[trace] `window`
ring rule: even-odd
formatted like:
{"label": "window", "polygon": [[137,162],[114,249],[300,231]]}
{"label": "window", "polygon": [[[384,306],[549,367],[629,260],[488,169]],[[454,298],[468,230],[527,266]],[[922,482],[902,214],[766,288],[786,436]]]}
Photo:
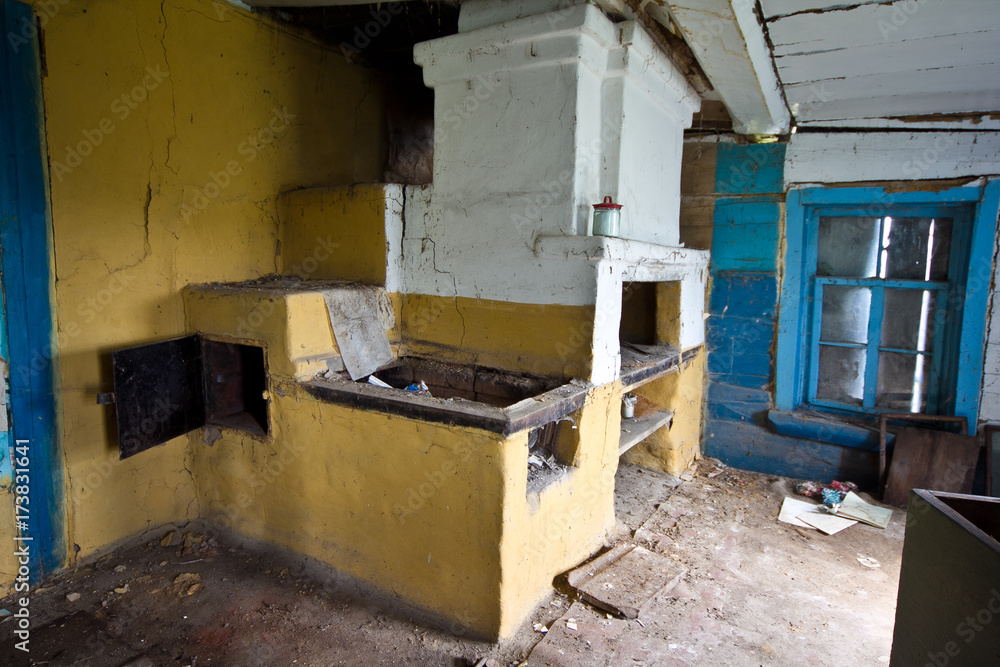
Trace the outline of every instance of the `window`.
{"label": "window", "polygon": [[957,292],[964,280],[968,207],[923,209],[892,207],[888,216],[858,215],[851,211],[817,207],[810,217],[809,237],[815,237],[815,263],[811,268],[812,291],[807,396],[811,404],[837,408],[919,413],[944,411],[953,393],[949,362],[954,359],[956,338],[949,324],[961,315],[961,304],[948,296]]}
{"label": "window", "polygon": [[[862,413],[893,412],[974,415],[977,410],[987,296],[992,269],[996,204],[991,201],[992,214],[984,213],[984,189],[959,188],[938,193],[890,193],[878,188],[811,188],[789,192],[786,222],[786,262],[780,303],[776,405],[787,411],[805,405]],[[989,187],[991,198],[996,199],[997,187]]]}

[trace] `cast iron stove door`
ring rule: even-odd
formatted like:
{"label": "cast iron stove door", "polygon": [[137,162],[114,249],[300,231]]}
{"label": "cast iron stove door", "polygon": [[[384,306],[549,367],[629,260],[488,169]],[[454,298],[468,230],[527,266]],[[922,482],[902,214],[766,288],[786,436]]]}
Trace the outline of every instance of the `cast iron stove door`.
{"label": "cast iron stove door", "polygon": [[120,457],[124,459],[205,425],[206,417],[203,382],[202,346],[200,336],[189,336],[112,352],[114,387]]}

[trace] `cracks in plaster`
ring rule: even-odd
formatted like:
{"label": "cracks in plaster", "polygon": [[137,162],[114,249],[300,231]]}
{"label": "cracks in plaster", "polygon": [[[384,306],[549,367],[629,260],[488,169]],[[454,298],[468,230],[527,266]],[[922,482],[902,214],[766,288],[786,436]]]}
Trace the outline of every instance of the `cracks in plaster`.
{"label": "cracks in plaster", "polygon": [[150,256],[151,252],[151,247],[149,239],[150,233],[150,208],[152,200],[152,185],[151,182],[147,184],[147,194],[144,206],[144,255],[136,264],[141,262]]}
{"label": "cracks in plaster", "polygon": [[178,139],[176,116],[177,118],[176,99],[172,75],[172,69],[169,62],[168,53],[165,42],[168,23],[165,14],[165,0],[161,0],[160,8],[160,12],[163,23],[163,29],[159,39],[167,74],[167,78],[170,82],[171,119],[173,131],[172,135],[167,138],[166,155],[163,166],[175,175],[179,175],[179,170],[175,169],[170,166],[171,149],[172,143]]}
{"label": "cracks in plaster", "polygon": [[430,243],[432,251],[432,267],[436,273],[449,276],[452,280],[454,293],[453,298],[457,312],[462,322],[462,334],[460,340],[459,347],[463,347],[467,328],[465,317],[459,305],[459,295],[457,287],[457,280],[454,273],[441,270],[437,267],[436,242],[432,239],[428,237],[421,238],[421,250],[425,249],[426,243]]}

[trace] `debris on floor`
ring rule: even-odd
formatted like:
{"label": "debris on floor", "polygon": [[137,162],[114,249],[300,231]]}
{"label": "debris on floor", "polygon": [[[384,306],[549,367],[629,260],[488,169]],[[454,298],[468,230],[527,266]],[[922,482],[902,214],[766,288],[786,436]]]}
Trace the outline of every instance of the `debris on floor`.
{"label": "debris on floor", "polygon": [[850,491],[845,497],[839,509],[840,515],[883,529],[887,527],[892,515],[892,509],[884,507],[879,507],[866,502],[854,493]]}
{"label": "debris on floor", "polygon": [[651,603],[655,596],[673,588],[687,571],[670,559],[633,544],[621,544],[597,559],[571,572],[568,578],[569,584],[580,592],[582,598],[599,608],[629,619],[635,619],[646,606]]}
{"label": "debris on floor", "polygon": [[[796,491],[802,495],[814,498],[818,496],[824,498],[824,503],[820,505],[788,497],[784,498],[777,520],[802,528],[814,528],[828,535],[833,535],[860,522],[882,529],[886,528],[892,516],[892,510],[869,503],[849,489],[853,484],[842,485],[838,481],[826,488],[811,482],[797,485]],[[838,496],[838,500],[834,503],[830,495]]]}
{"label": "debris on floor", "polygon": [[818,503],[792,497],[796,481],[725,468],[706,457],[679,479],[628,464],[620,464],[617,483],[629,498],[616,497],[616,514],[629,530],[621,544],[637,544],[688,571],[672,589],[654,597],[634,621],[614,616],[578,598],[564,614],[565,622],[554,622],[527,659],[526,667],[606,667],[610,665],[667,665],[678,667],[713,665],[745,665],[838,667],[843,664],[887,664],[890,650],[904,523],[900,510],[883,530],[861,523],[829,540],[805,523],[790,530],[774,519],[784,497],[804,506],[799,513],[818,510]]}
{"label": "debris on floor", "polygon": [[[781,499],[794,494],[795,481],[735,470],[706,457],[688,473],[691,482],[622,462],[617,472],[615,505],[622,542],[655,554],[669,571],[688,571],[674,586],[657,594],[630,620],[594,607],[561,580],[509,640],[497,645],[462,635],[462,627],[438,627],[412,610],[401,610],[391,597],[305,558],[195,524],[162,527],[108,555],[81,564],[32,590],[32,659],[36,664],[88,666],[209,665],[390,665],[514,667],[639,665],[747,665],[832,667],[886,663],[890,651],[905,513],[895,509],[885,530],[861,523],[828,540],[811,528],[791,527],[775,521]],[[0,614],[0,664],[18,664],[12,622]],[[15,609],[14,601],[0,599],[0,608]]]}
{"label": "debris on floor", "polygon": [[863,566],[868,568],[873,569],[881,567],[881,565],[876,559],[859,555],[857,561]]}
{"label": "debris on floor", "polygon": [[820,511],[802,513],[797,518],[812,527],[822,532],[827,535],[833,535],[845,529],[857,524],[857,521],[843,518],[834,514],[828,514]]}

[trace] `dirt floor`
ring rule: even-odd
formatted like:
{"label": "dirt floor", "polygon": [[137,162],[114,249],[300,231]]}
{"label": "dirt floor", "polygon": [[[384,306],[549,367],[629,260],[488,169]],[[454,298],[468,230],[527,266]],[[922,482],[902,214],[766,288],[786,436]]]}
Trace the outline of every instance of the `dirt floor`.
{"label": "dirt floor", "polygon": [[[208,531],[194,524],[160,529],[141,541],[59,576],[32,593],[30,655],[15,650],[12,618],[0,620],[0,665],[146,666],[399,665],[466,666],[487,658],[491,666],[532,665],[684,666],[693,665],[873,665],[888,664],[905,514],[896,510],[886,531],[859,524],[831,537],[776,521],[782,497],[792,495],[793,481],[719,467],[708,459],[678,479],[624,463],[617,477],[617,542],[629,540],[665,556],[688,571],[677,587],[656,596],[635,620],[623,620],[592,608],[558,577],[552,599],[541,605],[513,639],[499,645],[455,637],[363,586],[302,558]],[[872,570],[857,561],[859,556],[875,558],[881,566]],[[10,598],[0,601],[0,608],[15,609]]]}

